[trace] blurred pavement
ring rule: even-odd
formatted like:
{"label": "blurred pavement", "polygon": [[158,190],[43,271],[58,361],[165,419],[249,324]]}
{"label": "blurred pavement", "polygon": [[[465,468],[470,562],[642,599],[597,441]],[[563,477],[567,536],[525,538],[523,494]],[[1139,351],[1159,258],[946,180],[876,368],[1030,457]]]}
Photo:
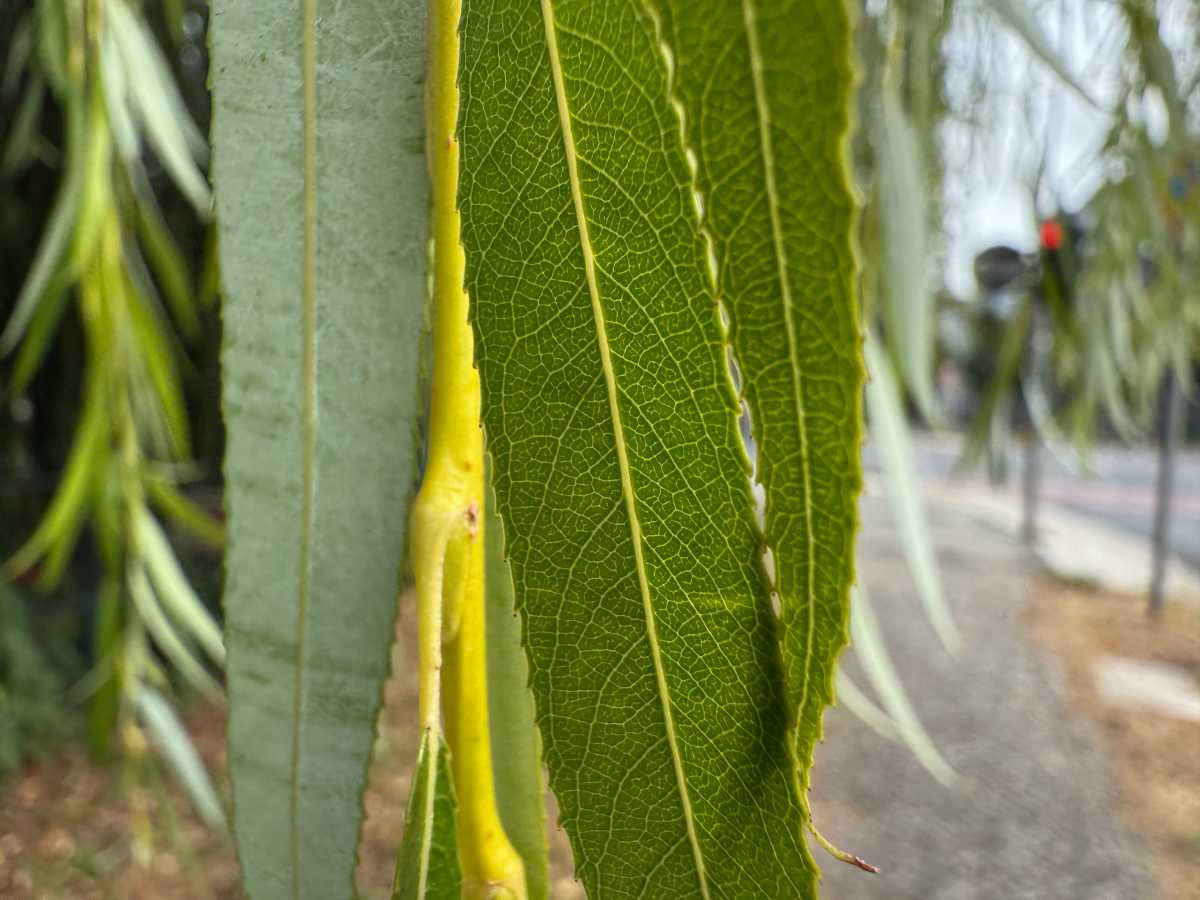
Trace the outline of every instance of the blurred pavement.
{"label": "blurred pavement", "polygon": [[[1039,538],[1033,552],[1043,567],[1064,580],[1082,582],[1116,593],[1147,593],[1149,586],[1157,452],[1153,447],[1104,446],[1093,451],[1089,471],[1081,471],[1072,456],[1042,450],[1042,474],[1038,512]],[[961,475],[952,473],[960,445],[960,437],[915,433],[918,462],[927,499],[961,509],[1005,536],[1017,536],[1022,513],[1020,494],[1020,450],[1015,445],[1010,454],[1010,478],[1005,485],[992,486],[978,470]],[[1200,605],[1200,451],[1183,449],[1177,456],[1170,533],[1172,556],[1168,568],[1167,595],[1172,600]],[[865,455],[869,476],[881,493],[886,489],[869,446]]]}
{"label": "blurred pavement", "polygon": [[[815,852],[825,874],[823,897],[833,900],[1148,900],[1155,896],[1140,859],[1140,842],[1122,823],[1113,776],[1091,722],[1070,710],[1064,680],[1053,658],[1033,645],[1021,614],[1027,604],[1032,560],[1019,545],[961,506],[934,498],[929,507],[948,598],[967,645],[962,657],[955,660],[941,649],[917,599],[885,499],[877,491],[863,500],[859,562],[900,676],[935,744],[961,777],[949,788],[934,782],[906,748],[886,741],[841,708],[826,715],[826,741],[818,750],[812,797],[817,824],[832,842],[882,868],[873,877]],[[849,652],[847,670],[866,685]]]}
{"label": "blurred pavement", "polygon": [[[1057,452],[1043,450],[1041,496],[1045,503],[1082,514],[1128,536],[1149,540],[1154,506],[1158,448],[1151,445],[1128,447],[1114,443],[1095,447],[1084,471],[1075,455],[1065,448]],[[1200,568],[1200,448],[1183,448],[1177,453],[1172,524],[1172,544],[1176,553],[1195,567]],[[928,485],[936,488],[939,483],[972,485],[982,490],[988,489],[983,472],[975,470],[960,478],[951,474],[961,446],[960,434],[937,435],[927,432],[914,432],[919,468]],[[1014,443],[1009,456],[1010,479],[1002,491],[1015,497],[1020,488],[1021,449]],[[873,455],[869,448],[866,455],[867,466],[872,466]]]}

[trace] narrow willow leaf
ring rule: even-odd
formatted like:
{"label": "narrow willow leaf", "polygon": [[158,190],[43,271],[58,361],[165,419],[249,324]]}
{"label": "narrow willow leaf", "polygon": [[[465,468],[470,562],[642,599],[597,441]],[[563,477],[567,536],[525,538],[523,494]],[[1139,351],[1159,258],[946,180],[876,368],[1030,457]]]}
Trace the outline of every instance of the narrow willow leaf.
{"label": "narrow willow leaf", "polygon": [[173,458],[188,458],[191,441],[187,408],[177,367],[173,341],[174,336],[165,323],[165,316],[157,309],[153,309],[129,279],[126,286],[127,308],[132,336],[137,344],[140,366],[147,377],[157,402],[151,405],[155,410],[155,418],[161,422],[164,440]]}
{"label": "narrow willow leaf", "polygon": [[221,690],[219,686],[163,611],[160,605],[144,569],[140,566],[130,567],[127,579],[128,590],[139,618],[156,644],[178,672],[197,690],[211,696],[218,696]]}
{"label": "narrow willow leaf", "polygon": [[[639,3],[470,1],[464,4],[461,205],[488,436],[547,763],[581,878],[592,897],[813,897],[816,871],[803,840],[804,805],[793,783],[793,719],[779,660],[779,627],[772,613],[717,299],[671,72],[686,69],[685,54],[667,52],[658,27],[664,11]],[[858,343],[848,300],[844,303],[846,331],[824,354],[843,353],[850,385],[813,379],[823,425],[836,422],[834,481],[820,483],[836,523],[821,539],[850,545],[858,444],[840,439],[843,414],[857,434]],[[825,607],[799,622],[811,624],[811,713],[831,692],[833,654],[843,644],[847,557],[817,576],[830,590]],[[832,229],[833,269],[809,257],[810,279],[850,284],[849,199],[825,179],[809,228]],[[754,43],[739,12],[733,22],[715,2],[689,12],[688,21],[721,34],[744,65],[735,76],[754,101]],[[848,88],[847,46],[803,15],[797,30],[831,68],[819,81],[835,111]],[[780,272],[769,238],[753,252],[761,271]],[[845,108],[830,114],[838,167]],[[702,65],[718,91],[730,79],[707,56]],[[760,161],[755,191],[742,208],[769,189]],[[800,57],[793,40],[771,65]],[[815,739],[816,722],[805,719],[805,742]],[[833,21],[845,23],[842,6],[830,3]],[[785,18],[754,31],[792,27]],[[789,371],[787,353],[769,362]]]}
{"label": "narrow willow leaf", "polygon": [[72,549],[86,511],[86,505],[93,490],[96,473],[103,470],[107,457],[105,442],[107,427],[100,407],[93,394],[85,404],[83,416],[76,430],[64,470],[54,497],[34,532],[6,563],[5,568],[10,577],[23,573],[56,546],[66,543]]}
{"label": "narrow willow leaf", "polygon": [[8,128],[8,136],[0,153],[0,175],[13,176],[33,161],[40,136],[41,115],[46,91],[43,79],[38,75],[34,75],[25,89],[15,113],[11,113],[11,123]]}
{"label": "narrow willow leaf", "polygon": [[[1085,455],[1080,453],[1078,458],[1071,452],[1066,439],[1056,423],[1049,394],[1044,382],[1047,373],[1022,371],[1017,378],[1035,436],[1041,446],[1048,450],[1057,463],[1077,477],[1083,474],[1081,462]],[[1094,408],[1095,396],[1089,391],[1083,396],[1076,399],[1076,403]],[[1092,346],[1091,353],[1104,353],[1103,349]]]}
{"label": "narrow willow leaf", "polygon": [[102,37],[99,57],[101,78],[106,110],[116,146],[123,161],[127,163],[137,158],[140,152],[140,139],[128,103],[128,82],[122,58],[122,49],[113,28],[105,28]]}
{"label": "narrow willow leaf", "polygon": [[1032,7],[1024,0],[988,0],[988,5],[1000,21],[1018,35],[1032,53],[1069,87],[1091,106],[1101,108],[1090,92],[1069,69],[1059,53],[1052,47],[1044,32]]}
{"label": "narrow willow leaf", "polygon": [[503,554],[503,531],[489,482],[486,492],[486,578],[488,679],[488,702],[497,804],[506,833],[524,862],[528,900],[546,900],[549,888],[548,853],[540,739],[534,720],[534,704],[529,688],[529,671],[523,649],[520,623],[515,610],[511,572]]}
{"label": "narrow willow leaf", "polygon": [[783,622],[783,657],[800,767],[799,780],[804,786],[824,707],[832,700],[834,661],[845,644],[860,475],[862,369],[851,233],[854,204],[848,182],[845,144],[851,91],[850,25],[843,0],[730,3],[718,0],[695,3],[673,0],[659,3],[663,16],[659,31],[662,52],[674,62],[671,89],[680,98],[686,145],[695,162],[694,182],[720,298],[731,316],[732,340],[757,447],[757,478],[765,488],[765,540],[773,554]]}
{"label": "narrow willow leaf", "polygon": [[226,827],[224,811],[211,779],[187,731],[179,720],[171,706],[157,691],[142,683],[134,693],[135,706],[139,716],[160,747],[168,764],[187,794],[200,818],[211,828],[222,830]]}
{"label": "narrow willow leaf", "polygon": [[883,252],[882,280],[887,344],[900,375],[926,420],[936,422],[941,419],[933,384],[935,333],[937,317],[936,295],[929,289],[928,268],[930,254],[928,192],[918,137],[903,108],[897,88],[885,81],[880,102],[882,112],[877,121],[879,156],[878,174]]}
{"label": "narrow willow leaf", "polygon": [[423,5],[413,0],[389,4],[315,4],[312,0],[216,1],[210,29],[214,116],[214,174],[224,288],[223,402],[228,432],[226,475],[229,529],[225,607],[229,662],[231,767],[235,833],[247,891],[256,900],[279,898],[330,900],[351,896],[365,773],[393,630],[399,567],[415,466],[411,437],[416,407],[416,353],[425,288],[425,172],[420,150]]}
{"label": "narrow willow leaf", "polygon": [[37,45],[39,63],[56,93],[64,95],[69,94],[68,55],[68,27],[66,5],[56,0],[37,0]]}
{"label": "narrow willow leaf", "polygon": [[201,328],[190,286],[191,278],[188,267],[163,218],[143,170],[138,166],[133,168],[133,180],[138,199],[136,205],[138,235],[148,261],[153,269],[174,321],[184,338],[194,340],[200,336]]}
{"label": "narrow willow leaf", "polygon": [[[1104,306],[1102,311],[1095,311],[1087,320],[1088,334],[1086,338],[1089,350],[1087,363],[1090,377],[1098,394],[1106,415],[1119,439],[1130,444],[1139,440],[1143,435],[1129,408],[1123,377],[1133,368],[1129,314],[1119,289],[1104,292]],[[1099,314],[1107,317],[1107,329]]]}
{"label": "narrow willow leaf", "polygon": [[873,687],[882,699],[884,707],[894,723],[902,741],[910,747],[920,762],[942,784],[950,784],[957,777],[937,749],[916,714],[887,652],[883,635],[865,589],[860,585],[855,588],[851,628],[856,654],[862,664]]}
{"label": "narrow willow leaf", "polygon": [[869,332],[863,348],[870,377],[866,391],[871,434],[876,444],[887,479],[889,503],[895,518],[903,549],[926,613],[943,646],[952,653],[961,651],[962,639],[947,606],[929,525],[920,493],[920,477],[900,394],[887,357],[881,350],[874,332]]}
{"label": "narrow willow leaf", "polygon": [[17,344],[51,284],[56,270],[64,263],[81,205],[81,197],[87,182],[86,161],[86,110],[81,98],[75,97],[67,103],[66,133],[68,140],[65,159],[66,168],[60,189],[56,196],[44,231],[24,282],[13,306],[13,311],[0,336],[0,355],[7,355]]}
{"label": "narrow willow leaf", "polygon": [[51,278],[24,331],[19,342],[7,388],[9,396],[18,396],[23,393],[39,370],[51,345],[58,326],[73,294],[67,287],[71,279],[67,270],[61,266]]}
{"label": "narrow willow leaf", "polygon": [[840,667],[836,676],[836,692],[837,704],[851,713],[882,737],[897,742],[901,740],[900,732],[891,717],[874,702]]}
{"label": "narrow willow leaf", "polygon": [[185,576],[164,533],[152,515],[143,508],[134,514],[134,527],[139,551],[144,561],[146,569],[163,604],[175,620],[186,627],[189,634],[219,666],[225,663],[225,650],[220,631],[211,615],[201,602]]}
{"label": "narrow willow leaf", "polygon": [[90,752],[97,758],[107,760],[111,754],[121,694],[121,670],[114,662],[117,657],[122,634],[121,622],[124,603],[121,581],[118,577],[106,576],[99,591],[93,630],[93,651],[97,660],[94,670],[97,674],[97,682],[87,710],[87,735]]}
{"label": "narrow willow leaf", "polygon": [[156,506],[163,515],[213,547],[223,548],[226,543],[225,528],[201,506],[192,500],[165,478],[153,475],[147,477],[144,482],[149,500]]}
{"label": "narrow willow leaf", "polygon": [[118,56],[123,67],[129,101],[140,122],[149,142],[176,185],[201,215],[208,215],[211,204],[210,190],[196,161],[205,159],[207,147],[178,92],[163,53],[145,25],[122,0],[106,3],[107,23],[113,38],[113,55]]}
{"label": "narrow willow leaf", "polygon": [[458,860],[455,824],[455,803],[449,770],[447,750],[444,743],[439,744],[435,759],[431,759],[427,738],[422,738],[411,787],[404,833],[399,850],[392,900],[459,900],[461,877]]}
{"label": "narrow willow leaf", "polygon": [[17,92],[18,88],[26,73],[37,70],[29,65],[33,61],[34,39],[34,29],[38,22],[34,14],[26,14],[18,16],[15,22],[10,26],[8,47],[6,49],[6,56],[0,76],[0,94],[8,99]]}

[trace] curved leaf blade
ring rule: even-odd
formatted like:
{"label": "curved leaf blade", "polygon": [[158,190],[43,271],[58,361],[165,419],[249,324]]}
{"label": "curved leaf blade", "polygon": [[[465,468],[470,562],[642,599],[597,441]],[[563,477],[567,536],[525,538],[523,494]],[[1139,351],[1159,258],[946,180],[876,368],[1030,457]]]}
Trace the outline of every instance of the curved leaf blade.
{"label": "curved leaf blade", "polygon": [[461,874],[457,853],[457,840],[455,826],[456,805],[449,768],[447,747],[440,741],[435,754],[430,754],[428,736],[422,738],[415,768],[406,816],[405,830],[398,853],[392,900],[457,900],[461,895]]}
{"label": "curved leaf blade", "polygon": [[49,299],[52,303],[67,286],[65,277],[55,284],[55,271],[65,264],[82,203],[81,198],[87,178],[86,147],[87,117],[83,102],[75,100],[67,104],[69,142],[66,151],[66,168],[61,187],[55,198],[46,226],[20,292],[13,304],[13,310],[0,335],[0,355],[7,355],[16,347],[51,286],[55,288]]}
{"label": "curved leaf blade", "polygon": [[942,418],[933,381],[937,313],[936,296],[930,289],[928,274],[930,253],[928,191],[918,137],[904,110],[897,88],[885,80],[878,121],[880,222],[883,250],[883,317],[887,328],[886,339],[900,377],[926,420],[938,424]]}
{"label": "curved leaf blade", "polygon": [[541,761],[541,743],[534,718],[533,698],[529,688],[529,671],[524,652],[520,623],[516,613],[511,572],[503,554],[503,527],[496,512],[494,495],[489,482],[486,491],[486,523],[485,527],[488,682],[488,701],[496,800],[506,834],[523,860],[528,900],[545,900],[549,895],[549,869],[546,814]]}
{"label": "curved leaf blade", "polygon": [[919,490],[920,478],[898,387],[887,356],[880,350],[875,332],[869,332],[863,347],[870,377],[866,391],[871,433],[878,446],[888,485],[889,503],[895,519],[906,559],[911,570],[925,611],[944,648],[954,655],[961,651],[963,641],[947,605],[928,520]]}
{"label": "curved leaf blade", "polygon": [[247,3],[217,0],[210,29],[214,99],[214,174],[224,288],[223,400],[229,436],[225,468],[229,511],[226,602],[231,708],[230,731],[235,833],[248,893],[258,900],[350,897],[365,775],[391,637],[409,497],[415,473],[412,433],[416,403],[416,361],[425,291],[425,173],[420,149],[424,22],[421,3],[320,5],[308,0]]}
{"label": "curved leaf blade", "polygon": [[884,708],[894,724],[900,739],[908,746],[927,771],[943,784],[951,784],[957,776],[940,754],[918,717],[887,652],[884,637],[866,590],[859,584],[854,593],[854,610],[851,626],[856,654],[863,666],[872,685],[881,698]]}
{"label": "curved leaf blade", "polygon": [[171,705],[154,688],[140,683],[135,689],[134,700],[138,714],[159,744],[168,764],[185,790],[199,816],[211,829],[225,830],[226,820],[222,804],[210,777],[186,729],[180,721]]}
{"label": "curved leaf blade", "polygon": [[[470,1],[464,4],[461,208],[490,447],[551,782],[562,808],[581,878],[593,896],[814,896],[816,871],[803,840],[804,805],[793,783],[794,735],[750,490],[710,259],[672,79],[683,57],[663,46],[661,4]],[[845,585],[839,586],[832,621],[821,612],[812,660],[829,688],[834,651],[845,639]],[[857,443],[844,450],[833,502],[853,512]],[[845,352],[854,388],[842,397],[857,429],[857,335],[850,317]],[[852,271],[847,254],[835,272],[847,284]],[[729,40],[748,41],[740,15]],[[688,14],[714,28],[726,17]],[[828,572],[831,582],[850,577],[845,568]],[[750,65],[736,77],[752,84]]]}
{"label": "curved leaf blade", "polygon": [[848,14],[842,0],[794,2],[663,0],[660,39],[672,57],[687,145],[695,159],[695,187],[702,209],[720,296],[730,316],[732,341],[757,448],[757,478],[765,488],[765,542],[773,554],[782,619],[783,657],[797,749],[801,797],[825,706],[832,702],[835,658],[845,645],[860,475],[862,366],[851,240],[854,201],[849,188],[845,146],[852,79]]}

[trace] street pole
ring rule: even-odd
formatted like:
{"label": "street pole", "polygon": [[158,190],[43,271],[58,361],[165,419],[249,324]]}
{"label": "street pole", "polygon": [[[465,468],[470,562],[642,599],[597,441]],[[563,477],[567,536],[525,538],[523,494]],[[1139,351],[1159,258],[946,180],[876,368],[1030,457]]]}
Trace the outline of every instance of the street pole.
{"label": "street pole", "polygon": [[1156,501],[1152,537],[1152,567],[1148,613],[1152,617],[1159,615],[1164,605],[1167,567],[1170,550],[1170,523],[1175,461],[1181,432],[1184,409],[1184,397],[1173,370],[1169,367],[1163,379],[1158,469],[1156,483]]}
{"label": "street pole", "polygon": [[[1025,545],[1032,546],[1036,543],[1038,535],[1037,518],[1041,476],[1041,436],[1027,388],[1022,388],[1026,416],[1022,481],[1022,518],[1020,538]],[[1023,364],[1027,385],[1031,386],[1036,383],[1047,348],[1043,345],[1048,337],[1043,330],[1044,317],[1039,303],[1034,302]]]}
{"label": "street pole", "polygon": [[1040,471],[1041,465],[1040,440],[1036,428],[1031,424],[1027,431],[1025,438],[1022,487],[1023,505],[1023,512],[1020,536],[1022,541],[1029,546],[1035,544],[1037,539],[1037,510],[1039,495]]}

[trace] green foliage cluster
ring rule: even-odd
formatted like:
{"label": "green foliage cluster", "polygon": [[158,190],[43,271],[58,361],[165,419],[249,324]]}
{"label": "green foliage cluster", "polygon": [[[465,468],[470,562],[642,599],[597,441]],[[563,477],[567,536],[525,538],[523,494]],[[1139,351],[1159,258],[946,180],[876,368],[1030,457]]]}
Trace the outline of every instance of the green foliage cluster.
{"label": "green foliage cluster", "polygon": [[[81,579],[81,611],[94,626],[89,655],[94,665],[80,693],[88,697],[89,741],[96,752],[107,755],[119,733],[128,757],[144,752],[143,726],[166,748],[176,747],[183,732],[157,711],[153,697],[180,682],[215,696],[221,691],[209,668],[224,661],[220,629],[185,577],[165,527],[168,522],[218,546],[223,539],[220,525],[180,488],[190,476],[191,424],[183,382],[197,376],[188,349],[202,340],[213,292],[198,288],[187,257],[169,229],[152,173],[160,168],[201,218],[208,214],[209,190],[201,167],[207,146],[186,108],[167,58],[140,5],[122,0],[42,0],[12,19],[3,91],[8,99],[19,95],[18,112],[5,135],[4,178],[34,180],[43,167],[57,169],[59,178],[46,221],[0,335],[0,352],[8,357],[2,394],[20,418],[4,451],[33,464],[21,468],[43,478],[59,455],[45,445],[46,423],[61,424],[63,408],[77,417],[54,488],[39,520],[3,564],[6,578],[24,577],[43,593],[57,588],[70,566],[96,557],[101,572]],[[181,35],[184,4],[172,4],[173,34]],[[55,346],[72,359],[56,369]]]}
{"label": "green foliage cluster", "polygon": [[[1195,124],[1200,102],[1200,62],[1194,46],[1168,47],[1159,10],[1171,9],[1179,21],[1197,22],[1200,6],[1189,0],[1163,6],[1127,0],[1107,6],[1112,28],[1119,29],[1124,56],[1115,71],[1107,137],[1092,163],[1106,178],[1082,210],[1054,210],[1048,226],[1055,237],[1028,264],[1028,273],[1010,285],[1011,304],[1005,316],[979,314],[977,344],[990,369],[964,449],[964,465],[988,458],[994,475],[1000,476],[1018,397],[1027,413],[1026,427],[1052,448],[1071,448],[1084,460],[1102,427],[1127,442],[1147,435],[1157,411],[1160,389],[1169,374],[1190,390],[1200,335],[1200,309],[1192,288],[1200,274],[1200,135]],[[1005,0],[993,4],[1039,57],[1076,90],[1073,102],[1099,103],[1069,72],[1020,3]],[[1163,121],[1155,125],[1148,110],[1161,108]]]}

